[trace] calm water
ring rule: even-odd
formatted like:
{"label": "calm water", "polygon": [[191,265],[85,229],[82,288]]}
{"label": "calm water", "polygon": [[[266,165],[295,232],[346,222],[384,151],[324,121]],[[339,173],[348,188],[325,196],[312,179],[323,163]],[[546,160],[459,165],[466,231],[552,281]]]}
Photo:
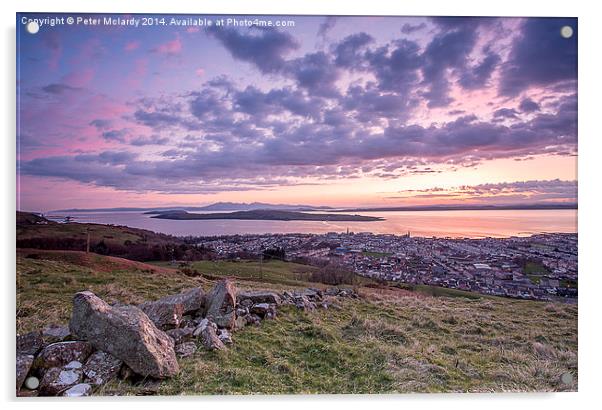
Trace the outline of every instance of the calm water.
{"label": "calm water", "polygon": [[385,221],[365,222],[278,221],[212,220],[191,220],[185,221],[154,219],[139,212],[78,212],[70,213],[77,222],[86,222],[123,225],[179,236],[192,235],[203,236],[239,234],[286,233],[312,233],[343,232],[348,228],[354,232],[368,232],[390,234],[404,234],[409,231],[413,236],[460,237],[498,237],[521,236],[547,232],[577,232],[577,210],[484,210],[482,211],[435,211],[391,212],[361,212],[362,215],[384,217]]}

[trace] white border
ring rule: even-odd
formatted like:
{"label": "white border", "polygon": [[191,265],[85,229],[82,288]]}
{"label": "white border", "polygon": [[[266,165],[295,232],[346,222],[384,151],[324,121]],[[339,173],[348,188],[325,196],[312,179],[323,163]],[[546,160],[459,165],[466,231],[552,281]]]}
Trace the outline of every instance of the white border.
{"label": "white border", "polygon": [[601,137],[599,127],[602,90],[600,86],[602,23],[593,2],[557,1],[500,0],[496,2],[461,0],[374,0],[352,3],[348,0],[313,1],[309,0],[236,0],[208,2],[186,0],[144,1],[106,0],[101,1],[23,0],[11,4],[5,0],[1,4],[3,47],[1,68],[4,93],[0,110],[4,132],[1,137],[3,158],[0,168],[3,182],[2,229],[0,257],[3,262],[4,297],[1,303],[6,326],[1,342],[4,356],[1,386],[3,399],[14,405],[14,363],[15,255],[14,251],[15,225],[15,12],[120,12],[256,14],[373,15],[473,15],[508,16],[570,16],[579,18],[579,259],[580,276],[579,337],[579,393],[535,394],[471,394],[368,396],[314,396],[157,398],[128,398],[79,401],[20,401],[19,407],[70,407],[105,408],[109,405],[125,409],[133,400],[150,408],[163,408],[176,400],[178,406],[236,407],[253,408],[329,408],[342,405],[363,408],[367,406],[458,409],[481,408],[507,410],[508,406],[543,405],[548,409],[573,407],[577,408],[599,400],[600,365],[599,292],[597,275],[601,275],[599,258],[602,232],[599,218],[601,199],[600,171]]}

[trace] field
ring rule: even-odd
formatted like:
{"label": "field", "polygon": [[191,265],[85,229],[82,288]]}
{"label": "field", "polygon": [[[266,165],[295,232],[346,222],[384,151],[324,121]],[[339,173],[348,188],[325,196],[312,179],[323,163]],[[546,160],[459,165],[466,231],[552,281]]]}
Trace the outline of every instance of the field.
{"label": "field", "polygon": [[[244,260],[242,261],[196,261],[189,264],[190,268],[198,270],[199,272],[208,274],[213,277],[234,277],[243,281],[252,281],[265,282],[277,285],[300,286],[309,286],[308,280],[311,273],[318,269],[312,266],[274,260],[261,262],[255,261]],[[173,266],[168,262],[149,262],[153,265],[163,267],[168,267]]]}
{"label": "field", "polygon": [[[181,360],[182,373],[160,385],[157,394],[342,393],[536,391],[577,390],[577,306],[483,297],[468,299],[459,294],[440,294],[435,297],[422,292],[385,286],[378,288],[358,287],[361,300],[341,299],[336,308],[307,312],[285,307],[280,310],[276,320],[263,322],[260,327],[248,327],[234,334],[235,343],[228,351],[216,352],[198,351],[193,357]],[[20,250],[17,255],[17,326],[20,333],[52,323],[66,323],[70,315],[71,297],[77,290],[90,289],[107,300],[134,303],[157,298],[195,285],[208,289],[214,284],[209,278],[234,275],[238,288],[290,289],[311,284],[304,282],[307,266],[274,261],[262,264],[263,277],[257,277],[258,262],[197,262],[194,266],[207,275],[199,278],[186,277],[165,263],[151,265],[78,252],[69,253]],[[101,394],[141,394],[147,391],[145,383],[134,385],[119,381],[114,381],[103,387]],[[566,386],[559,378],[565,371],[574,375],[574,381]]]}

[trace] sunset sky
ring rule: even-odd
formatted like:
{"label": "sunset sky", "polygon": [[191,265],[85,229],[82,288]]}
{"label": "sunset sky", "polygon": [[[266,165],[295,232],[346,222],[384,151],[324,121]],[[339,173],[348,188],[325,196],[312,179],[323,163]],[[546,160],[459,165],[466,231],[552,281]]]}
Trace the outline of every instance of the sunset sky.
{"label": "sunset sky", "polygon": [[[206,204],[221,201],[282,203],[339,206],[382,206],[461,203],[488,203],[577,202],[577,19],[370,17],[256,17],[265,20],[294,21],[294,27],[276,28],[242,27],[170,27],[42,26],[37,34],[28,34],[17,16],[18,209],[44,211],[63,208],[136,207]],[[568,39],[559,35],[562,26],[572,26],[575,35]],[[24,14],[38,19],[47,15]]]}

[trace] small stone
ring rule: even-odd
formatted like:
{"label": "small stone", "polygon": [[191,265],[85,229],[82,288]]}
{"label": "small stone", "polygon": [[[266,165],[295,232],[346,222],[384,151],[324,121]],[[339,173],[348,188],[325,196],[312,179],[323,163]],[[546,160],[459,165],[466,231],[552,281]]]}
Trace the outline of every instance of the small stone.
{"label": "small stone", "polygon": [[167,330],[166,333],[173,339],[175,344],[181,344],[191,340],[193,336],[193,333],[195,329],[191,328],[179,328],[175,329]]}
{"label": "small stone", "polygon": [[233,342],[232,338],[231,337],[231,333],[226,329],[219,329],[218,332],[218,336],[222,343],[227,344],[232,344]]}
{"label": "small stone", "polygon": [[205,318],[199,323],[199,324],[195,330],[194,329],[193,336],[195,337],[199,337],[204,330],[210,323],[209,319]]}
{"label": "small stone", "polygon": [[184,342],[186,343],[179,344],[175,346],[175,351],[178,356],[183,358],[191,356],[196,352],[197,348],[196,344],[193,342]]}
{"label": "small stone", "polygon": [[105,384],[117,376],[123,364],[123,361],[106,352],[98,351],[91,355],[83,367],[83,373],[90,383],[96,385],[101,385]]}
{"label": "small stone", "polygon": [[69,397],[81,397],[88,396],[90,395],[92,391],[92,387],[90,384],[86,383],[79,383],[68,389],[63,392],[62,396]]}
{"label": "small stone", "polygon": [[27,389],[32,390],[34,390],[38,388],[40,384],[39,378],[32,376],[30,377],[29,377],[25,380],[24,385]]}
{"label": "small stone", "polygon": [[200,336],[202,343],[204,347],[210,350],[221,350],[225,349],[225,346],[218,336],[216,332],[215,326],[207,325],[201,332]]}

